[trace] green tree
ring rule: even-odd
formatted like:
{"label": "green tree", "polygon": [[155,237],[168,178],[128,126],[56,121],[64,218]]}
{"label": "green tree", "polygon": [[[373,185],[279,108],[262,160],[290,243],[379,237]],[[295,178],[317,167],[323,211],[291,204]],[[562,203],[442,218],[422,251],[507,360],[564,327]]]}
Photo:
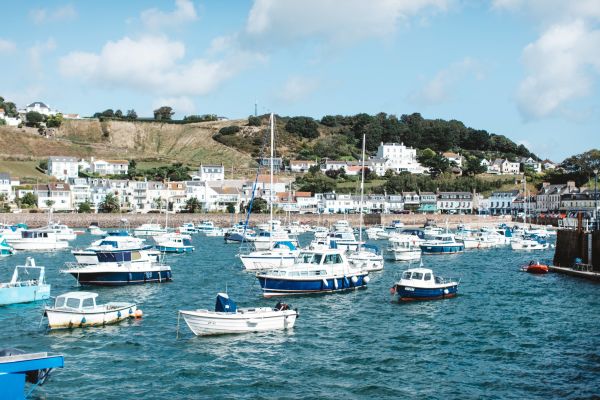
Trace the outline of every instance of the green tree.
{"label": "green tree", "polygon": [[186,201],[185,208],[185,212],[190,213],[197,213],[202,211],[202,205],[200,201],[195,197],[192,197]]}
{"label": "green tree", "polygon": [[163,121],[165,120],[170,121],[172,117],[174,114],[172,107],[168,106],[162,106],[157,109],[154,110],[154,119],[158,121]]}
{"label": "green tree", "polygon": [[330,192],[336,189],[336,181],[320,172],[316,173],[308,173],[303,176],[298,177],[296,180],[296,185],[298,185],[300,191],[309,191],[314,194],[315,193],[319,193]]}
{"label": "green tree", "polygon": [[[265,213],[269,212],[269,208],[268,203],[265,199],[258,197],[259,198],[254,198],[252,202],[252,213]],[[245,211],[247,212],[247,207]]]}
{"label": "green tree", "polygon": [[38,199],[37,195],[33,194],[35,193],[28,192],[21,197],[19,203],[20,201],[20,206],[27,208],[37,207]]}
{"label": "green tree", "polygon": [[470,156],[466,158],[465,166],[464,164],[463,169],[463,173],[467,175],[475,175],[487,172],[487,167],[481,164],[482,158],[477,157],[473,156]]}
{"label": "green tree", "polygon": [[120,119],[124,118],[123,117],[123,112],[119,109],[117,109],[114,114],[114,117]]}
{"label": "green tree", "polygon": [[309,117],[302,117],[293,117],[288,120],[285,126],[285,130],[290,133],[294,133],[302,137],[311,139],[312,138],[316,138],[319,136],[318,127],[317,123],[313,119]]}
{"label": "green tree", "polygon": [[330,127],[335,127],[338,125],[336,117],[331,115],[327,115],[321,118],[321,124]]}
{"label": "green tree", "polygon": [[79,204],[78,209],[78,213],[91,213],[92,211],[92,204],[87,200]]}
{"label": "green tree", "polygon": [[232,214],[236,212],[236,209],[234,204],[233,203],[229,203],[226,208],[226,212]]}
{"label": "green tree", "polygon": [[224,127],[219,130],[219,134],[224,135],[232,135],[240,131],[240,127],[238,126],[233,125],[231,126]]}
{"label": "green tree", "polygon": [[0,119],[0,126],[6,125],[6,123],[5,119],[1,118]]}
{"label": "green tree", "polygon": [[261,120],[259,117],[253,116],[249,116],[248,119],[248,126],[261,126]]}
{"label": "green tree", "polygon": [[439,154],[428,148],[418,153],[417,157],[420,164],[425,167],[429,169],[431,176],[436,177],[450,169],[450,162],[444,157]]}
{"label": "green tree", "polygon": [[52,207],[55,203],[55,201],[49,199],[45,201],[45,203],[48,208],[52,208]]}
{"label": "green tree", "polygon": [[105,197],[105,198],[99,205],[99,211],[103,213],[116,213],[120,211],[120,205],[119,200],[114,194],[110,193],[108,193]]}
{"label": "green tree", "polygon": [[49,116],[48,117],[46,122],[46,126],[49,128],[58,128],[62,125],[64,118],[63,120],[63,116],[61,113],[57,113],[57,114]]}
{"label": "green tree", "polygon": [[128,110],[126,114],[126,119],[131,121],[136,120],[137,120],[138,116],[135,110],[133,109],[129,110]]}
{"label": "green tree", "polygon": [[31,111],[27,113],[26,114],[26,125],[32,127],[39,127],[40,125],[44,120],[44,116],[41,114],[35,111]]}

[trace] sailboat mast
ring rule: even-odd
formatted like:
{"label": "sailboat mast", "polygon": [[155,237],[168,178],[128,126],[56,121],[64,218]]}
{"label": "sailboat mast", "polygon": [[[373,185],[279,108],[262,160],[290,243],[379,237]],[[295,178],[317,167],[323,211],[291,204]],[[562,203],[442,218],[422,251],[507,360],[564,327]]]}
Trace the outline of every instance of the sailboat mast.
{"label": "sailboat mast", "polygon": [[270,196],[270,200],[269,202],[270,210],[269,233],[270,243],[272,246],[272,235],[273,231],[272,227],[273,223],[273,187],[274,159],[273,161],[274,153],[274,115],[275,114],[271,113],[270,124],[270,131],[271,129],[270,136],[270,190],[269,192]]}
{"label": "sailboat mast", "polygon": [[365,134],[363,134],[362,152],[361,173],[361,183],[360,187],[361,191],[360,196],[360,207],[359,228],[359,247],[362,246],[362,240],[363,218],[363,205],[364,187],[365,165]]}
{"label": "sailboat mast", "polygon": [[524,181],[523,179],[524,185],[524,191],[523,196],[524,196],[523,200],[524,208],[524,230],[527,222],[527,200],[528,202],[527,196],[526,177],[525,173],[524,175]]}

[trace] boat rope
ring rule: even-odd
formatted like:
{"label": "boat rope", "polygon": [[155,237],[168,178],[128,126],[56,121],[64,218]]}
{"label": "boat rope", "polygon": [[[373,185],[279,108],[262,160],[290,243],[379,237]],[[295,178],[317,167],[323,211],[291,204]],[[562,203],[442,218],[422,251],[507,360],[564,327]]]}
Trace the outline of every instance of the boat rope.
{"label": "boat rope", "polygon": [[47,368],[49,369],[46,369],[44,374],[40,378],[38,374],[38,379],[36,383],[32,385],[32,386],[25,396],[24,398],[26,399],[30,397],[34,390],[39,386],[44,383],[46,379],[52,370],[52,368]]}

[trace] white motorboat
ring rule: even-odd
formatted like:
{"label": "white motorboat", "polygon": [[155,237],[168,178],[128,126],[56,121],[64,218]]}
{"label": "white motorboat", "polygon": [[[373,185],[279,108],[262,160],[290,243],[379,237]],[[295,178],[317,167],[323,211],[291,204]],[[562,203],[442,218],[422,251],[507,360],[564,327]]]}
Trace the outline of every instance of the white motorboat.
{"label": "white motorboat", "polygon": [[103,236],[107,234],[107,231],[103,230],[100,228],[96,226],[89,228],[89,232],[91,235],[98,236]]}
{"label": "white motorboat", "polygon": [[70,241],[76,239],[77,235],[74,230],[70,228],[66,225],[58,223],[50,223],[49,225],[40,229],[44,230],[48,230],[53,231],[58,239],[61,240]]}
{"label": "white motorboat", "polygon": [[278,230],[276,231],[261,231],[255,236],[248,237],[247,241],[252,243],[256,250],[268,250],[277,242],[290,242],[296,246],[298,245],[298,240],[294,237],[289,235],[286,231],[282,230]]}
{"label": "white motorboat", "polygon": [[299,313],[295,310],[291,310],[286,304],[278,303],[275,308],[262,307],[258,308],[238,308],[235,302],[225,293],[219,293],[216,300],[215,311],[203,310],[188,311],[180,310],[179,313],[183,318],[187,325],[194,334],[198,336],[241,333],[288,329],[292,329]]}
{"label": "white motorboat", "polygon": [[11,225],[4,224],[0,224],[0,236],[7,240],[17,239],[21,238],[21,232],[27,229],[27,225],[23,224]]}
{"label": "white motorboat", "polygon": [[178,233],[169,233],[164,235],[154,236],[154,239],[156,243],[156,249],[164,253],[184,253],[193,252],[195,248],[192,244],[190,235]]}
{"label": "white motorboat", "polygon": [[[78,249],[72,250],[72,253],[75,257],[78,263],[85,264],[94,264],[98,263],[97,252],[119,250],[149,250],[153,246],[145,244],[143,239],[131,236],[127,231],[114,231],[108,233],[106,237],[95,241],[88,247],[85,249]],[[150,255],[158,262],[159,251]]]}
{"label": "white motorboat", "polygon": [[163,228],[160,224],[156,223],[145,223],[140,226],[134,230],[134,236],[155,236],[164,234],[168,232],[166,228]]}
{"label": "white motorboat", "polygon": [[225,232],[222,228],[218,227],[210,231],[206,231],[205,234],[205,236],[210,237],[224,237],[225,233]]}
{"label": "white motorboat", "polygon": [[[48,299],[50,296],[50,285],[45,283],[45,268],[42,266],[36,266],[34,258],[27,257],[25,265],[20,266],[16,266],[10,281],[5,283],[0,283],[0,306],[4,305],[31,302]],[[31,270],[37,270],[38,274],[37,279],[30,275]]]}
{"label": "white motorboat", "polygon": [[464,244],[465,249],[480,249],[496,247],[497,245],[495,240],[480,232],[479,232],[470,236],[461,238],[458,241]]}
{"label": "white motorboat", "polygon": [[288,267],[294,264],[295,259],[298,255],[299,251],[293,243],[289,242],[276,242],[271,250],[259,251],[254,251],[247,254],[241,254],[239,257],[243,265],[246,270],[266,270],[276,268]]}
{"label": "white motorboat", "polygon": [[195,227],[194,223],[190,222],[185,222],[187,223],[184,223],[179,227],[175,230],[183,234],[193,234],[198,232],[197,228]]}
{"label": "white motorboat", "polygon": [[373,245],[368,244],[364,244],[360,246],[358,251],[350,253],[348,256],[348,262],[355,267],[370,272],[379,271],[383,270],[384,266],[384,261],[383,257],[380,252],[378,247]]}
{"label": "white motorboat", "polygon": [[549,243],[544,240],[540,239],[530,238],[514,238],[511,242],[511,250],[545,250],[550,247]]}
{"label": "white motorboat", "polygon": [[204,220],[195,226],[196,232],[201,233],[206,233],[204,234],[211,232],[216,229],[217,229],[212,221]]}
{"label": "white motorboat", "polygon": [[67,241],[59,239],[54,231],[51,230],[36,229],[32,230],[25,230],[21,232],[21,238],[6,240],[15,250],[38,251],[59,250],[68,248],[69,244]]}
{"label": "white motorboat", "polygon": [[48,328],[53,329],[70,328],[92,326],[102,326],[108,324],[116,323],[128,318],[133,318],[140,315],[137,311],[137,307],[135,303],[116,302],[111,302],[101,305],[96,304],[97,293],[79,291],[81,292],[68,292],[57,297],[55,301],[54,306],[45,308],[45,315],[48,319]]}
{"label": "white motorboat", "polygon": [[383,227],[379,226],[374,226],[367,229],[366,230],[367,238],[371,240],[387,239],[389,236],[389,234]]}
{"label": "white motorboat", "polygon": [[390,245],[388,252],[392,254],[394,260],[399,261],[410,261],[419,260],[421,257],[421,251],[420,244],[422,241],[417,235],[395,235],[389,239]]}

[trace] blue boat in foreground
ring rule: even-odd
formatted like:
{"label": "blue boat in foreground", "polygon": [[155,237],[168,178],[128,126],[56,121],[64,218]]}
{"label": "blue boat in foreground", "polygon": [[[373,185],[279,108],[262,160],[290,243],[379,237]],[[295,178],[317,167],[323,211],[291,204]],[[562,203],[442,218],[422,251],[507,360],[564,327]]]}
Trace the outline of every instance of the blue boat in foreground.
{"label": "blue boat in foreground", "polygon": [[256,274],[263,291],[263,296],[266,297],[337,292],[365,288],[370,279],[366,270],[356,267],[349,263],[344,253],[338,249],[318,249],[314,250],[303,250],[292,267],[277,269]]}
{"label": "blue boat in foreground", "polygon": [[[50,296],[50,285],[45,283],[45,268],[41,266],[36,266],[34,258],[28,257],[24,266],[16,266],[10,282],[4,283],[0,283],[0,305],[6,305],[31,302],[48,299]],[[28,273],[32,270],[38,270],[38,275],[36,279]],[[22,279],[25,274],[27,279]]]}
{"label": "blue boat in foreground", "polygon": [[[40,386],[45,382],[53,368],[62,368],[64,365],[64,359],[62,355],[50,356],[46,353],[34,353],[26,354],[22,351],[14,349],[4,349],[0,351],[0,391],[2,399],[25,399],[25,383],[28,382],[35,386]],[[32,388],[27,395],[31,394]]]}
{"label": "blue boat in foreground", "polygon": [[409,269],[403,272],[401,279],[390,289],[391,294],[397,297],[398,301],[431,300],[442,299],[454,297],[457,295],[459,280],[447,279],[435,276],[432,270],[427,268],[419,267],[420,268]]}

